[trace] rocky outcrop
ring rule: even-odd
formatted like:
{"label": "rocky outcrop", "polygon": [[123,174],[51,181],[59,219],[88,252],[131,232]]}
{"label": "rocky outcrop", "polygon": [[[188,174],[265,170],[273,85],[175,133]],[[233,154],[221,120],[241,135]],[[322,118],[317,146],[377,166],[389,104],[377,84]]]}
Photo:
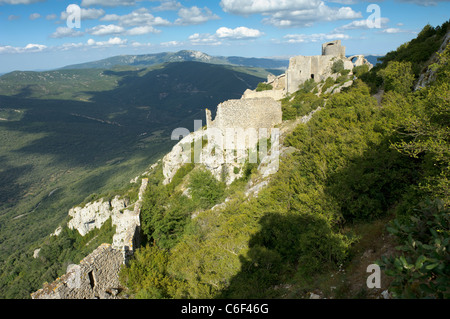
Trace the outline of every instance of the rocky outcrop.
{"label": "rocky outcrop", "polygon": [[420,74],[417,82],[414,88],[416,90],[418,90],[429,85],[429,83],[433,82],[436,78],[436,76],[435,72],[432,68],[428,67],[433,64],[438,62],[439,58],[439,54],[442,53],[445,49],[450,43],[450,32],[446,32],[448,33],[444,36],[443,41],[438,51],[437,52],[438,54],[434,54],[431,59],[428,66],[425,71]]}
{"label": "rocky outcrop", "polygon": [[112,200],[108,201],[103,199],[87,204],[83,207],[76,207],[69,210],[69,216],[73,218],[68,222],[69,229],[76,229],[83,236],[95,228],[100,228],[110,217],[112,224],[117,228],[113,239],[112,248],[120,250],[132,250],[134,245],[134,241],[137,240],[136,233],[140,225],[140,210],[142,199],[148,183],[148,179],[143,178],[139,192],[138,199],[135,203],[131,205],[128,199],[115,196]]}

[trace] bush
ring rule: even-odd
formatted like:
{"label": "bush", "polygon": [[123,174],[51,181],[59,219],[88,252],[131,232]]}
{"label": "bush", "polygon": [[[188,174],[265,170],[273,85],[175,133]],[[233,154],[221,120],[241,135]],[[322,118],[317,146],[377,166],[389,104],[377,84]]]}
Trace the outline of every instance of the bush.
{"label": "bush", "polygon": [[369,66],[365,64],[363,65],[354,67],[352,72],[353,72],[354,75],[359,78],[364,74],[368,72],[369,72]]}
{"label": "bush", "polygon": [[256,90],[258,92],[262,91],[271,90],[273,89],[273,86],[270,84],[261,82],[257,85]]}
{"label": "bush", "polygon": [[335,61],[332,66],[332,73],[339,73],[344,70],[344,64],[343,60],[339,59],[340,60]]}
{"label": "bush", "polygon": [[383,79],[386,91],[395,91],[399,93],[404,94],[411,92],[414,80],[414,76],[412,72],[411,63],[409,62],[401,62],[393,61],[388,63],[387,67],[379,72],[380,75]]}
{"label": "bush", "polygon": [[191,175],[189,184],[190,192],[192,199],[197,206],[203,209],[209,208],[213,206],[222,200],[225,192],[225,184],[217,180],[209,171],[203,170],[198,170]]}

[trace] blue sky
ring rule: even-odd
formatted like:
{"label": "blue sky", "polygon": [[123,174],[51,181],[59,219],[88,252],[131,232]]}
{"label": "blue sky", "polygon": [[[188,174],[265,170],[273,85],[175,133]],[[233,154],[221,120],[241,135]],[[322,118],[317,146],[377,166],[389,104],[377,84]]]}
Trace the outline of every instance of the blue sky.
{"label": "blue sky", "polygon": [[[382,55],[415,37],[427,23],[436,26],[450,19],[450,0],[371,0],[219,0],[80,0],[76,1],[50,0],[0,0],[0,73],[16,70],[34,70],[58,68],[66,65],[96,60],[120,54],[144,54],[187,49],[200,51],[213,55],[232,55],[250,57],[288,57],[296,55],[320,55],[321,43],[339,38],[347,48],[347,54],[367,54]],[[67,8],[70,4],[77,5],[81,10],[80,28],[69,27]],[[369,24],[378,12],[378,26]]]}

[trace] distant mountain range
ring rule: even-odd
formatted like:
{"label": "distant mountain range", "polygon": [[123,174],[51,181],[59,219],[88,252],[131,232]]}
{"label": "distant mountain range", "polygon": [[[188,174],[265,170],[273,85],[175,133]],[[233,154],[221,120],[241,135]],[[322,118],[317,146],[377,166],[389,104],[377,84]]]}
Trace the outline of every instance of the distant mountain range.
{"label": "distant mountain range", "polygon": [[225,65],[235,65],[249,67],[254,67],[268,69],[286,69],[289,64],[289,59],[250,58],[231,56],[233,57],[213,56],[197,51],[183,50],[176,52],[166,52],[153,54],[135,55],[124,55],[116,56],[96,61],[71,65],[61,68],[64,69],[86,69],[90,68],[109,69],[119,66],[148,66],[171,62],[200,62]]}

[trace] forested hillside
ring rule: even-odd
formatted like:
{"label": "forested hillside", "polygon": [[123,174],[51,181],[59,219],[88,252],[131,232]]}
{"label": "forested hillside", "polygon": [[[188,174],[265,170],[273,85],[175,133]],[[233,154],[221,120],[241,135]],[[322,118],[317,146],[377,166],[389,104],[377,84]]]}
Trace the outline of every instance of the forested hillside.
{"label": "forested hillside", "polygon": [[[130,264],[122,270],[121,279],[133,298],[309,298],[309,293],[320,291],[321,296],[329,298],[378,298],[365,285],[367,264],[378,263],[382,267],[388,289],[395,298],[449,298],[450,220],[449,216],[450,130],[450,45],[439,56],[438,62],[430,66],[436,74],[435,80],[422,89],[414,91],[413,85],[439,47],[449,28],[449,22],[439,27],[426,26],[416,39],[387,54],[382,64],[368,72],[362,68],[353,70],[360,78],[349,88],[337,94],[314,96],[314,85],[307,85],[283,102],[283,110],[290,113],[287,118],[299,116],[320,105],[324,106],[308,123],[298,125],[284,141],[285,146],[295,147],[295,152],[282,158],[279,171],[274,175],[269,185],[255,197],[247,198],[244,193],[248,181],[259,177],[255,165],[246,165],[244,177],[227,187],[198,166],[187,165],[180,169],[171,184],[163,185],[161,167],[151,175],[141,215],[145,245],[138,250]],[[219,207],[211,208],[226,198],[227,202]],[[186,189],[190,189],[190,197],[186,196]],[[362,275],[357,276],[358,269],[362,269]]]}

